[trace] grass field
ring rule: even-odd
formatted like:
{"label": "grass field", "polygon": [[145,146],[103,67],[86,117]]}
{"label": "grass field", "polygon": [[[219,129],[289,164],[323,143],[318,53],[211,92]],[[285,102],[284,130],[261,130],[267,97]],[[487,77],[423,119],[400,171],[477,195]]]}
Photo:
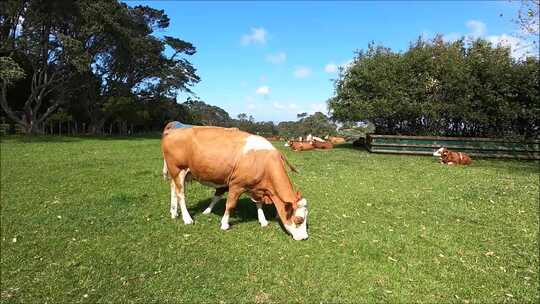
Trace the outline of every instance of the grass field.
{"label": "grass field", "polygon": [[1,302],[27,302],[52,303],[83,302],[210,302],[214,303],[265,302],[334,303],[382,302],[522,303],[539,301],[539,162],[476,160],[471,167],[450,167],[439,165],[434,158],[371,154],[345,145],[330,151],[284,152],[301,173],[290,175],[309,202],[309,240],[301,242],[292,240],[273,218],[273,206],[267,206],[266,212],[271,224],[264,229],[258,225],[254,203],[242,196],[227,233],[219,229],[224,200],[208,216],[201,214],[214,191],[194,182],[187,187],[187,204],[196,224],[187,226],[169,216],[169,185],[161,179],[162,161],[158,139],[38,138],[28,142],[20,138],[3,138],[1,145]]}

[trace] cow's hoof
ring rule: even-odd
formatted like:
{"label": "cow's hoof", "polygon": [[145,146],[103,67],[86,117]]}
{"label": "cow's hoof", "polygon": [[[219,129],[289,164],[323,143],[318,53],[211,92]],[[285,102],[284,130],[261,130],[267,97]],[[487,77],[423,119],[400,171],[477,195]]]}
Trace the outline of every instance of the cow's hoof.
{"label": "cow's hoof", "polygon": [[185,225],[188,225],[193,224],[193,220],[190,218],[188,219],[183,219]]}
{"label": "cow's hoof", "polygon": [[202,213],[206,215],[207,215],[211,213],[212,209],[208,208],[206,208]]}
{"label": "cow's hoof", "polygon": [[225,231],[229,229],[230,227],[231,226],[227,223],[222,223],[220,227],[220,229]]}
{"label": "cow's hoof", "polygon": [[260,222],[261,227],[266,227],[270,224],[269,223],[268,221],[263,221],[265,222]]}
{"label": "cow's hoof", "polygon": [[178,214],[172,214],[171,212],[171,218],[174,219],[178,218]]}

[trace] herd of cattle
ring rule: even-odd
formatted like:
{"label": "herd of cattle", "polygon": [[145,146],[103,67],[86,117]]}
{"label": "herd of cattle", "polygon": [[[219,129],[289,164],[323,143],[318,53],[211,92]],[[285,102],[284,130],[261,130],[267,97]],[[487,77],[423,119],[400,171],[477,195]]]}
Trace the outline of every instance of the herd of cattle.
{"label": "herd of cattle", "polygon": [[326,136],[324,140],[319,137],[313,136],[309,134],[304,141],[302,137],[296,139],[288,140],[285,144],[285,146],[290,147],[294,151],[303,151],[317,149],[322,149],[324,150],[333,149],[334,145],[344,143],[346,142],[345,138],[332,136]]}
{"label": "herd of cattle", "polygon": [[[185,196],[185,185],[187,181],[195,180],[202,184],[215,188],[215,193],[210,204],[203,213],[208,215],[227,191],[225,211],[221,221],[221,230],[229,230],[229,215],[235,207],[241,194],[246,194],[256,203],[258,219],[262,227],[269,225],[262,208],[262,204],[273,204],[284,228],[290,233],[295,240],[303,240],[308,238],[307,227],[307,218],[308,214],[307,201],[293,185],[286,171],[286,165],[292,171],[297,172],[283,154],[271,144],[268,139],[233,128],[187,126],[178,122],[171,122],[164,128],[161,146],[164,160],[163,169],[163,176],[170,181],[170,212],[172,218],[178,218],[178,208],[185,224],[192,224],[193,221],[186,207]],[[331,149],[333,145],[345,142],[344,138],[327,136],[326,140],[310,135],[306,140],[289,140],[286,145],[297,151],[316,149]],[[441,148],[434,153],[445,164],[471,164],[471,158],[465,154]]]}

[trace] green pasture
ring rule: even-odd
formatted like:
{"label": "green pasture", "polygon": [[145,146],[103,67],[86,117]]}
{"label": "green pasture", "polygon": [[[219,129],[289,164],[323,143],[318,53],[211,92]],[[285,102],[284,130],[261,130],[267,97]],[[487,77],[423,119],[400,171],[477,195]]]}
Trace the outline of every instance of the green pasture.
{"label": "green pasture", "polygon": [[219,229],[224,200],[207,216],[202,214],[214,191],[195,182],[187,187],[187,205],[195,221],[195,225],[184,225],[181,219],[171,220],[169,212],[169,185],[161,178],[162,160],[158,138],[111,139],[58,137],[26,139],[17,137],[3,137],[1,145],[1,301],[7,303],[92,303],[99,302],[178,303],[208,302],[213,303],[315,303],[412,302],[435,303],[537,303],[539,299],[539,162],[477,159],[470,167],[443,167],[432,157],[371,154],[344,144],[331,151],[284,152],[301,173],[290,176],[309,203],[309,240],[298,242],[287,235],[275,219],[272,205],[264,208],[271,224],[263,229],[258,225],[255,204],[243,196],[231,220],[231,230],[224,232]]}

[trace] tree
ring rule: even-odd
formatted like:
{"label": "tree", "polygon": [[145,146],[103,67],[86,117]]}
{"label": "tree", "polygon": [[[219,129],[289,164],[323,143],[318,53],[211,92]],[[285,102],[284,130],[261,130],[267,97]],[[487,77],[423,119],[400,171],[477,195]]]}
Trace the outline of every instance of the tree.
{"label": "tree", "polygon": [[[0,56],[9,57],[23,69],[30,79],[24,103],[9,98],[14,92],[6,92],[7,85],[2,85],[2,108],[14,122],[24,127],[28,133],[39,132],[42,124],[62,103],[65,108],[78,108],[78,117],[88,120],[92,130],[96,133],[111,116],[105,109],[110,97],[135,98],[136,102],[158,101],[164,98],[175,99],[177,91],[191,92],[189,87],[200,81],[195,69],[185,57],[194,54],[196,50],[193,44],[168,35],[161,39],[152,35],[155,30],[167,28],[170,20],[163,10],[158,10],[145,6],[132,7],[114,0],[95,1],[91,0],[72,1],[68,0],[10,0],[1,3],[0,19],[1,45]],[[170,50],[172,55],[166,55],[166,50]],[[82,103],[75,107],[72,103]],[[13,87],[19,84],[12,81]]]}
{"label": "tree", "polygon": [[219,107],[210,105],[200,100],[188,98],[188,100],[183,104],[187,107],[191,114],[194,124],[200,125],[223,126],[229,126],[232,120],[229,115],[226,111]]}
{"label": "tree", "polygon": [[[88,64],[87,58],[82,52],[82,45],[67,35],[73,23],[73,19],[78,13],[73,2],[64,0],[46,1],[11,1],[5,5],[11,9],[4,10],[0,18],[2,32],[8,33],[1,41],[1,52],[11,58],[23,57],[30,65],[32,78],[29,94],[23,106],[23,117],[17,117],[6,100],[7,89],[2,85],[2,109],[7,113],[9,117],[24,128],[25,132],[30,133],[38,132],[43,121],[59,107],[66,95],[64,91],[60,89],[73,72],[82,69]],[[47,104],[47,108],[43,113],[41,106]]]}
{"label": "tree", "polygon": [[539,120],[534,116],[540,112],[538,76],[538,58],[530,57],[523,61],[517,61],[512,58],[509,48],[500,45],[494,46],[487,41],[478,39],[466,45],[463,39],[452,42],[444,42],[440,35],[429,41],[425,41],[421,38],[412,44],[405,53],[396,53],[387,48],[370,44],[367,50],[359,51],[355,62],[349,69],[343,71],[336,83],[336,94],[328,102],[334,119],[343,123],[370,122],[375,125],[378,133],[387,134],[469,136],[522,136],[533,137],[539,135],[540,127]]}

